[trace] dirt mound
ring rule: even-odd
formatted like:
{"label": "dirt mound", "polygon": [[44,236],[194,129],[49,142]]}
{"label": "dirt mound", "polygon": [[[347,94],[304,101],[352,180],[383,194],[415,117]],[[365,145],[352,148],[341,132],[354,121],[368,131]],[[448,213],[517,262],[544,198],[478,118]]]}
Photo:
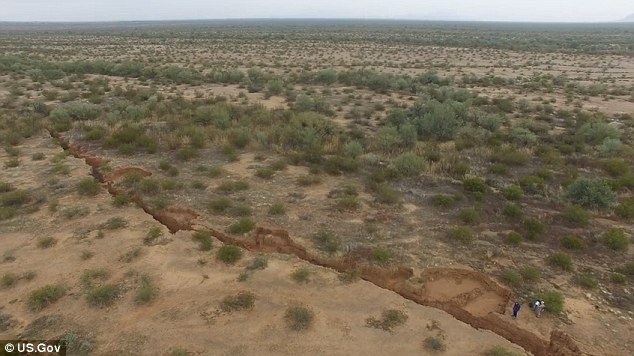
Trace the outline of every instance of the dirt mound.
{"label": "dirt mound", "polygon": [[192,230],[193,221],[199,217],[199,214],[193,210],[185,208],[177,208],[172,207],[151,213],[155,220],[159,221],[168,228],[172,234],[181,230]]}

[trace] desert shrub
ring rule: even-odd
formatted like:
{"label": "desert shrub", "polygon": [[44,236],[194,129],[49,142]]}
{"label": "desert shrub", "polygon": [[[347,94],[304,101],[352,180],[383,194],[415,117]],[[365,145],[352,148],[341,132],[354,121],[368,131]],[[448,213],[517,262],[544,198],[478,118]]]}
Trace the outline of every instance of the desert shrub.
{"label": "desert shrub", "polygon": [[522,209],[519,205],[508,203],[510,204],[506,204],[502,210],[502,215],[504,215],[507,219],[512,220],[516,220],[522,217],[523,214]]}
{"label": "desert shrub", "polygon": [[101,188],[98,182],[97,182],[92,178],[84,178],[78,183],[77,188],[79,194],[81,195],[90,196],[94,196],[98,194]]}
{"label": "desert shrub", "polygon": [[495,346],[489,350],[483,355],[486,356],[519,356],[519,354],[512,351],[506,350],[504,347],[500,346]]}
{"label": "desert shrub", "polygon": [[501,276],[504,281],[511,286],[516,287],[520,285],[521,281],[521,275],[518,271],[511,269],[507,269],[502,271]]}
{"label": "desert shrub", "polygon": [[161,187],[161,185],[159,181],[155,179],[144,179],[139,182],[138,186],[138,190],[143,193],[145,194],[152,195],[156,194],[160,191]]}
{"label": "desert shrub", "polygon": [[349,157],[354,159],[362,155],[364,151],[363,146],[357,141],[353,141],[348,143],[344,146],[344,152],[345,156]]}
{"label": "desert shrub", "polygon": [[360,205],[360,202],[358,197],[353,195],[345,195],[337,200],[335,206],[337,210],[342,212],[345,211],[349,211],[358,209]]}
{"label": "desert shrub", "polygon": [[468,243],[472,241],[474,239],[473,232],[469,227],[465,226],[460,226],[452,228],[448,232],[448,236],[451,240],[455,240],[462,243]]}
{"label": "desert shrub", "polygon": [[613,205],[617,196],[612,190],[605,180],[599,179],[578,178],[578,179],[568,186],[567,193],[568,197],[575,203],[587,208],[607,208]]}
{"label": "desert shrub", "polygon": [[449,140],[454,138],[457,133],[465,124],[467,113],[467,107],[463,104],[450,99],[442,103],[434,100],[428,102],[422,115],[414,119],[416,125],[419,133],[424,136],[437,138],[443,140]]}
{"label": "desert shrub", "polygon": [[163,232],[160,227],[156,226],[154,226],[150,228],[148,232],[145,236],[143,240],[144,244],[149,245],[151,245],[155,243],[157,239],[163,235]]}
{"label": "desert shrub", "polygon": [[207,207],[211,210],[216,213],[222,213],[226,211],[230,208],[232,204],[230,199],[229,199],[225,197],[219,197],[221,198],[214,199],[210,201],[207,205]]}
{"label": "desert shrub", "polygon": [[140,256],[142,250],[140,246],[126,252],[119,257],[119,261],[127,263],[129,263],[133,261]]}
{"label": "desert shrub", "polygon": [[595,277],[590,274],[583,274],[575,277],[575,283],[586,289],[593,289],[597,287],[598,283]]}
{"label": "desert shrub", "polygon": [[502,191],[502,193],[507,200],[518,200],[522,198],[524,193],[521,187],[520,187],[516,185],[512,185],[505,187]]}
{"label": "desert shrub", "polygon": [[327,158],[323,165],[324,171],[332,175],[339,175],[343,173],[348,173],[357,171],[359,167],[359,161],[353,158],[340,156],[333,156],[328,158]]}
{"label": "desert shrub", "polygon": [[285,313],[285,319],[288,325],[292,330],[299,331],[309,328],[313,321],[314,317],[314,313],[308,308],[304,306],[292,306],[287,309]]}
{"label": "desert shrub", "polygon": [[377,247],[372,250],[371,255],[372,260],[376,263],[383,266],[388,265],[393,256],[393,252],[389,249],[385,247]]}
{"label": "desert shrub", "polygon": [[121,292],[120,286],[116,284],[105,284],[105,285],[94,287],[90,289],[87,295],[87,299],[89,304],[93,306],[100,307],[107,307],[113,305],[116,300],[119,296]]}
{"label": "desert shrub", "polygon": [[242,181],[224,181],[215,189],[218,191],[226,194],[241,191],[248,190],[249,186],[248,182]]}
{"label": "desert shrub", "polygon": [[61,212],[62,216],[67,219],[72,219],[85,216],[89,214],[91,212],[90,211],[87,207],[83,206],[76,206],[72,207],[64,208]]}
{"label": "desert shrub", "polygon": [[299,177],[298,176],[297,183],[298,185],[303,186],[308,186],[315,185],[321,183],[321,177],[320,177],[316,175],[304,175]]}
{"label": "desert shrub", "polygon": [[268,258],[264,255],[257,255],[246,268],[250,271],[259,270],[264,270],[268,265]]}
{"label": "desert shrub", "polygon": [[620,217],[626,219],[630,219],[634,218],[634,198],[626,198],[628,199],[624,199],[616,206],[615,211],[615,213]]}
{"label": "desert shrub", "polygon": [[529,194],[539,195],[544,193],[545,187],[545,183],[544,179],[538,176],[534,175],[529,175],[520,178],[518,182],[524,191]]}
{"label": "desert shrub", "polygon": [[434,206],[445,208],[453,207],[456,203],[457,201],[455,196],[451,195],[442,194],[438,194],[433,196],[432,195],[431,201]]}
{"label": "desert shrub", "polygon": [[247,146],[251,139],[251,134],[248,128],[243,127],[239,128],[231,129],[228,134],[228,139],[231,144],[235,147],[241,149]]}
{"label": "desert shrub", "polygon": [[27,300],[27,304],[30,310],[34,311],[38,311],[50,305],[59,299],[65,294],[66,288],[59,284],[50,284],[42,287],[31,292]]}
{"label": "desert shrub", "polygon": [[305,267],[301,267],[292,272],[291,277],[295,282],[300,283],[307,283],[309,282],[311,273],[309,269]]}
{"label": "desert shrub", "polygon": [[530,282],[538,280],[541,276],[541,272],[539,268],[532,266],[528,266],[520,269],[520,273],[522,277],[525,281]]}
{"label": "desert shrub", "polygon": [[31,198],[28,192],[23,190],[14,190],[0,193],[0,207],[9,207],[18,208],[24,205],[29,202]]}
{"label": "desert shrub", "polygon": [[408,317],[405,313],[399,310],[395,309],[389,309],[382,312],[381,319],[379,319],[372,317],[366,319],[366,326],[382,329],[387,331],[391,331],[396,327],[402,325],[407,321]]}
{"label": "desert shrub", "polygon": [[572,250],[581,250],[585,249],[586,245],[584,241],[578,237],[574,236],[565,236],[560,239],[560,243],[564,248]]}
{"label": "desert shrub", "polygon": [[158,293],[158,287],[154,283],[150,277],[146,275],[141,277],[141,283],[139,288],[135,297],[135,302],[138,304],[145,304],[149,303],[155,299]]}
{"label": "desert shrub", "polygon": [[625,160],[621,159],[610,159],[602,161],[601,166],[604,171],[613,177],[617,177],[622,176],[629,172],[631,166]]}
{"label": "desert shrub", "polygon": [[228,312],[243,310],[248,310],[254,308],[254,303],[256,298],[254,294],[250,292],[243,291],[235,295],[229,296],[222,299],[220,306],[223,311]]}
{"label": "desert shrub", "polygon": [[624,274],[616,272],[610,274],[610,279],[613,283],[618,284],[625,284],[627,281],[627,276],[624,275]]}
{"label": "desert shrub", "polygon": [[526,231],[526,237],[530,240],[535,240],[542,236],[546,228],[545,223],[540,220],[536,218],[528,218],[523,221],[524,228]]}
{"label": "desert shrub", "polygon": [[573,205],[574,206],[567,207],[563,213],[563,217],[565,221],[574,226],[584,227],[588,225],[591,215],[586,210],[579,206]]}
{"label": "desert shrub", "polygon": [[490,159],[491,163],[502,164],[508,166],[523,166],[527,164],[530,160],[530,156],[526,153],[513,149],[507,149],[505,150],[500,150],[493,153]]}
{"label": "desert shrub", "polygon": [[472,208],[468,208],[462,209],[459,213],[459,217],[462,222],[466,224],[473,224],[477,223],[480,219],[480,216],[478,212],[475,208],[471,207]]}
{"label": "desert shrub", "polygon": [[242,258],[242,251],[239,247],[232,245],[224,245],[218,249],[216,257],[221,261],[227,264],[233,264]]}
{"label": "desert shrub", "polygon": [[43,237],[38,240],[37,245],[40,248],[44,249],[49,248],[55,245],[57,241],[55,238],[51,237]]}
{"label": "desert shrub", "polygon": [[580,127],[577,131],[577,135],[585,142],[592,145],[597,145],[603,142],[606,138],[613,139],[617,139],[620,135],[618,129],[608,124],[607,122],[595,119],[586,123]]}
{"label": "desert shrub", "polygon": [[81,277],[81,282],[84,288],[89,289],[93,287],[93,282],[96,280],[103,281],[107,280],[110,275],[107,269],[102,268],[98,268],[100,269],[95,269],[85,270]]}
{"label": "desert shrub", "polygon": [[242,218],[237,222],[233,224],[228,228],[228,232],[232,233],[233,234],[243,234],[248,232],[255,228],[256,224],[252,219],[248,218]]}
{"label": "desert shrub", "polygon": [[245,205],[238,205],[231,207],[229,210],[230,214],[237,217],[244,217],[252,215],[252,210],[249,206]]}
{"label": "desert shrub", "polygon": [[402,176],[407,177],[411,177],[419,175],[425,168],[426,164],[424,159],[413,153],[409,152],[400,155],[394,159],[393,164],[396,169]]}
{"label": "desert shrub", "polygon": [[272,204],[268,210],[268,214],[271,215],[283,215],[285,214],[287,209],[284,203],[280,202],[276,202]]}
{"label": "desert shrub", "polygon": [[114,230],[126,227],[128,223],[127,222],[124,218],[120,217],[113,217],[109,219],[104,223],[100,225],[100,228],[106,230]]}
{"label": "desert shrub", "polygon": [[17,213],[17,209],[16,209],[12,207],[0,207],[0,221],[5,220],[7,220],[13,218]]}
{"label": "desert shrub", "polygon": [[395,204],[399,202],[401,197],[401,193],[397,190],[386,184],[379,184],[375,190],[376,200],[378,203],[390,205]]}
{"label": "desert shrub", "polygon": [[563,310],[565,301],[564,296],[560,293],[556,291],[550,291],[543,294],[541,300],[543,300],[548,311],[556,315],[560,314]]}
{"label": "desert shrub", "polygon": [[4,273],[0,279],[0,288],[5,289],[13,286],[17,282],[18,278],[19,277],[12,273]]}
{"label": "desert shrub", "polygon": [[504,176],[508,175],[510,170],[508,165],[500,163],[496,163],[488,167],[488,172],[494,174]]}
{"label": "desert shrub", "polygon": [[276,171],[269,167],[261,167],[263,168],[258,168],[255,173],[255,177],[256,176],[263,179],[268,179],[272,178]]}
{"label": "desert shrub", "polygon": [[341,238],[333,232],[328,230],[320,230],[312,236],[314,241],[319,249],[331,255],[339,251],[342,245]]}
{"label": "desert shrub", "polygon": [[425,348],[426,349],[431,352],[443,352],[447,349],[442,338],[430,336],[426,338],[425,339],[423,343]]}
{"label": "desert shrub", "polygon": [[211,233],[210,233],[206,231],[196,231],[192,236],[193,240],[199,243],[199,249],[202,251],[207,251],[211,250],[212,246],[212,238]]}
{"label": "desert shrub", "polygon": [[128,194],[122,193],[118,194],[117,194],[112,198],[112,202],[115,207],[121,207],[127,205],[131,202],[131,198]]}
{"label": "desert shrub", "polygon": [[550,263],[560,268],[565,271],[570,271],[573,269],[572,258],[571,256],[562,252],[556,252],[552,254],[551,254],[549,258]]}
{"label": "desert shrub", "polygon": [[338,277],[340,281],[347,284],[352,283],[360,279],[361,277],[361,270],[357,268],[353,268],[345,271],[339,274]]}
{"label": "desert shrub", "polygon": [[507,240],[509,243],[517,245],[520,244],[523,238],[523,237],[520,233],[513,231],[507,235]]}
{"label": "desert shrub", "polygon": [[487,186],[485,182],[482,178],[476,177],[472,178],[468,178],[463,181],[463,187],[467,192],[476,193],[482,193],[486,192],[487,188]]}
{"label": "desert shrub", "polygon": [[603,239],[604,244],[613,250],[618,251],[626,251],[630,242],[629,236],[628,238],[622,229],[616,228],[611,228],[604,234]]}

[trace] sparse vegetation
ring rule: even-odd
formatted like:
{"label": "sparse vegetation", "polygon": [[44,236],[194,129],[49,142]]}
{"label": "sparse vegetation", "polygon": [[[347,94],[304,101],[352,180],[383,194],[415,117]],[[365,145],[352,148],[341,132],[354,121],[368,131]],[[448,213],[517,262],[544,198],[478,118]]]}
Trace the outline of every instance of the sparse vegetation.
{"label": "sparse vegetation", "polygon": [[234,264],[242,258],[242,251],[239,247],[232,245],[224,245],[219,248],[216,255],[219,260],[227,264]]}
{"label": "sparse vegetation", "polygon": [[285,315],[285,319],[288,326],[293,330],[297,331],[301,331],[309,328],[313,322],[314,318],[314,314],[312,310],[305,306],[292,306],[287,309]]}
{"label": "sparse vegetation", "polygon": [[224,298],[221,302],[221,309],[226,312],[245,310],[252,309],[254,305],[256,297],[253,293],[244,291],[232,296],[228,296]]}
{"label": "sparse vegetation", "polygon": [[30,293],[27,302],[29,309],[33,311],[38,311],[47,307],[55,302],[62,297],[66,293],[66,289],[63,285],[59,284],[49,284],[35,290]]}

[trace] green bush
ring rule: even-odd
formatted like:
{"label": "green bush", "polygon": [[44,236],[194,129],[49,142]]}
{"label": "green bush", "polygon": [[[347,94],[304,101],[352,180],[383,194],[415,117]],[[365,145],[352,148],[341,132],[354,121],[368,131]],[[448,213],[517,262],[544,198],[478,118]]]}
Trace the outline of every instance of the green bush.
{"label": "green bush", "polygon": [[231,200],[225,197],[221,197],[210,201],[207,205],[207,207],[211,210],[216,213],[223,213],[232,206]]}
{"label": "green bush", "polygon": [[503,215],[510,220],[517,220],[522,217],[523,213],[520,206],[510,203],[506,204],[502,211]]}
{"label": "green bush", "polygon": [[541,279],[541,271],[539,268],[532,266],[528,266],[520,269],[520,273],[523,279],[528,282],[537,281],[540,277]]}
{"label": "green bush", "polygon": [[611,228],[604,234],[603,239],[604,244],[613,250],[618,251],[626,251],[630,242],[629,236],[628,238],[622,229],[615,228]]}
{"label": "green bush", "polygon": [[575,277],[575,281],[576,283],[584,288],[589,289],[593,289],[597,287],[598,285],[596,278],[590,274],[582,274],[584,275],[579,275]]}
{"label": "green bush", "polygon": [[113,230],[120,229],[125,227],[129,224],[128,223],[124,218],[120,217],[113,217],[109,219],[104,223],[100,225],[100,229],[109,230]]}
{"label": "green bush", "polygon": [[212,238],[211,233],[210,233],[206,231],[196,231],[192,236],[193,240],[198,242],[199,244],[199,249],[202,251],[208,251],[212,249]]}
{"label": "green bush", "polygon": [[563,217],[565,221],[574,226],[583,227],[588,225],[590,220],[591,216],[585,209],[579,206],[574,205],[565,209],[563,213]]}
{"label": "green bush", "polygon": [[459,217],[462,222],[466,224],[475,224],[479,222],[480,218],[479,212],[474,208],[470,207],[472,208],[468,208],[462,209],[459,213]]}
{"label": "green bush", "polygon": [[288,325],[292,330],[299,331],[309,328],[313,321],[314,317],[314,313],[308,308],[304,306],[292,306],[287,309],[285,315],[285,319]]}
{"label": "green bush", "polygon": [[520,187],[516,185],[511,185],[506,187],[501,191],[506,199],[511,200],[518,200],[522,198],[524,193],[521,187]]}
{"label": "green bush", "polygon": [[399,310],[395,309],[390,309],[383,311],[383,312],[380,320],[373,317],[366,319],[366,325],[372,327],[382,329],[387,331],[391,331],[396,327],[402,325],[407,321],[408,317],[405,313]]}
{"label": "green bush", "polygon": [[243,181],[224,181],[216,188],[219,192],[227,194],[236,192],[246,190],[249,188],[249,184],[247,182]]}
{"label": "green bush", "polygon": [[298,177],[297,182],[298,186],[307,186],[316,185],[320,183],[322,181],[320,177],[315,175],[305,175]]}
{"label": "green bush", "polygon": [[309,269],[305,267],[301,267],[297,269],[291,274],[291,277],[295,282],[300,283],[308,283],[310,279],[310,275],[311,273]]}
{"label": "green bush", "polygon": [[618,284],[625,284],[627,281],[627,276],[624,275],[624,274],[616,272],[610,274],[610,279],[613,283]]}
{"label": "green bush", "polygon": [[389,249],[384,247],[377,247],[372,250],[371,257],[374,262],[380,265],[385,266],[389,263],[393,256],[393,252]]}
{"label": "green bush", "polygon": [[424,346],[428,351],[433,352],[443,352],[447,349],[442,338],[430,336],[424,339]]}
{"label": "green bush", "polygon": [[77,188],[78,192],[80,195],[89,196],[93,196],[97,195],[100,191],[101,188],[98,182],[97,182],[92,178],[84,178],[78,183]]}
{"label": "green bush", "polygon": [[235,295],[225,297],[221,302],[221,309],[226,312],[230,312],[235,311],[252,309],[256,298],[254,294],[250,292],[243,291]]}
{"label": "green bush", "polygon": [[375,191],[376,197],[376,202],[383,204],[391,205],[395,204],[399,202],[401,197],[401,193],[397,190],[386,184],[382,184],[377,187]]}
{"label": "green bush", "polygon": [[629,172],[630,168],[629,167],[629,163],[622,159],[607,159],[609,160],[604,160],[601,164],[603,170],[611,176],[616,177],[622,176]]}
{"label": "green bush", "polygon": [[287,209],[286,208],[285,204],[281,202],[276,202],[271,205],[271,206],[268,211],[269,216],[270,215],[283,215],[285,214]]}
{"label": "green bush", "polygon": [[260,256],[256,256],[246,268],[250,271],[259,270],[264,270],[268,265],[268,259],[267,257],[263,255],[258,255]]}
{"label": "green bush", "polygon": [[507,269],[502,271],[501,276],[504,281],[509,285],[515,287],[519,286],[521,282],[521,274],[515,270],[511,269]]}
{"label": "green bush", "polygon": [[623,199],[615,209],[615,213],[620,217],[624,219],[630,219],[634,218],[634,198],[625,198],[627,199]]}
{"label": "green bush", "polygon": [[263,179],[271,179],[275,173],[275,172],[276,171],[269,167],[261,167],[263,168],[258,168],[255,173],[255,177],[256,176]]}
{"label": "green bush", "polygon": [[0,279],[0,289],[4,289],[12,287],[16,283],[19,278],[15,274],[11,273],[4,273]]}
{"label": "green bush", "polygon": [[228,228],[228,232],[232,233],[233,234],[244,234],[250,231],[255,228],[256,224],[252,219],[248,218],[242,218],[237,222],[233,224]]}
{"label": "green bush", "polygon": [[485,182],[482,178],[476,177],[472,178],[468,178],[463,181],[463,188],[467,191],[473,193],[485,193],[487,190],[487,186]]}
{"label": "green bush", "polygon": [[227,264],[233,264],[242,258],[242,251],[239,247],[232,245],[224,245],[219,248],[216,257],[221,261]]}
{"label": "green bush", "polygon": [[549,259],[550,263],[561,268],[562,270],[567,271],[572,271],[573,267],[572,261],[572,257],[570,255],[560,252],[556,252],[550,255]]}
{"label": "green bush", "polygon": [[93,288],[88,292],[87,299],[90,305],[98,307],[105,307],[113,305],[115,301],[119,296],[121,292],[120,286],[116,284],[104,284],[106,285],[98,286]]}
{"label": "green bush", "polygon": [[563,310],[564,306],[564,297],[561,293],[554,291],[551,291],[544,293],[541,299],[545,302],[546,310],[556,315],[560,314]]}
{"label": "green bush", "polygon": [[484,353],[484,356],[519,356],[519,354],[511,351],[506,350],[504,347],[500,346],[496,346]]}
{"label": "green bush", "polygon": [[341,238],[337,235],[331,231],[327,230],[321,230],[313,235],[313,239],[319,249],[331,255],[339,251],[342,245]]}
{"label": "green bush", "polygon": [[520,233],[513,231],[507,235],[507,241],[512,244],[516,245],[520,244],[523,238],[523,237]]}
{"label": "green bush", "polygon": [[394,159],[393,164],[398,172],[405,177],[411,177],[419,175],[425,169],[426,165],[425,160],[421,157],[411,152],[407,152],[400,155]]}
{"label": "green bush", "polygon": [[616,198],[616,194],[612,190],[605,180],[599,179],[578,178],[578,179],[568,186],[567,192],[569,199],[582,206],[588,208],[608,208],[614,204]]}
{"label": "green bush", "polygon": [[57,240],[55,238],[51,237],[44,237],[39,239],[38,238],[37,246],[40,248],[44,249],[49,248],[53,246],[57,243]]}
{"label": "green bush", "polygon": [[38,311],[50,305],[59,299],[64,295],[66,290],[65,287],[59,284],[50,284],[42,287],[31,292],[28,297],[27,304],[30,310],[34,311]]}
{"label": "green bush", "polygon": [[472,230],[469,227],[465,226],[461,226],[450,229],[448,232],[448,236],[450,239],[458,241],[462,243],[467,243],[471,242],[474,238]]}
{"label": "green bush", "polygon": [[582,250],[586,248],[586,245],[584,241],[578,237],[574,236],[565,236],[560,239],[561,244],[564,248],[572,250]]}
{"label": "green bush", "polygon": [[437,194],[437,195],[432,196],[431,201],[434,206],[445,208],[453,207],[456,203],[456,197],[452,195],[441,194]]}
{"label": "green bush", "polygon": [[127,205],[131,202],[131,198],[128,194],[122,193],[118,194],[117,194],[112,198],[112,202],[115,207],[121,207]]}
{"label": "green bush", "polygon": [[358,197],[353,195],[346,195],[338,199],[335,205],[336,209],[341,212],[346,211],[352,211],[358,209],[360,205],[360,202]]}
{"label": "green bush", "polygon": [[526,231],[526,237],[531,240],[535,240],[539,238],[545,231],[546,227],[545,223],[540,220],[536,218],[528,218],[524,220],[523,224]]}
{"label": "green bush", "polygon": [[158,293],[158,288],[153,282],[149,276],[145,275],[141,279],[141,284],[139,288],[135,297],[135,302],[138,304],[145,304],[149,303],[155,299]]}
{"label": "green bush", "polygon": [[14,190],[6,192],[0,193],[0,207],[9,207],[18,208],[24,205],[29,202],[31,198],[28,192],[23,190]]}
{"label": "green bush", "polygon": [[155,243],[157,239],[163,235],[163,232],[159,226],[155,226],[151,227],[146,235],[143,240],[144,244],[149,245],[151,245]]}

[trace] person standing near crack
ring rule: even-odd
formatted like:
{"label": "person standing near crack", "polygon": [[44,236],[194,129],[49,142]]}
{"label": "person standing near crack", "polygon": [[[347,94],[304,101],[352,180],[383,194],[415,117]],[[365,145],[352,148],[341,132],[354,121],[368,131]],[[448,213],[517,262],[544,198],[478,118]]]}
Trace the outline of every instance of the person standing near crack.
{"label": "person standing near crack", "polygon": [[519,311],[521,307],[521,305],[517,302],[515,302],[513,306],[512,312],[513,311],[512,317],[515,319],[516,319]]}

